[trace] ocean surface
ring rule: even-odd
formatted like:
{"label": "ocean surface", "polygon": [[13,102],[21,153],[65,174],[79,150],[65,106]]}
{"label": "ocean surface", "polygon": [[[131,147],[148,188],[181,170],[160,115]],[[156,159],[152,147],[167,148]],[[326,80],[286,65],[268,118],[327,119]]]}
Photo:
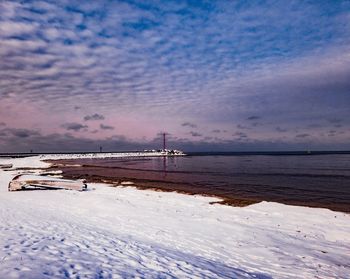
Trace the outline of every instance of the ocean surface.
{"label": "ocean surface", "polygon": [[182,157],[159,157],[135,158],[63,160],[68,164],[81,164],[83,167],[63,167],[64,174],[70,177],[85,177],[106,178],[123,181],[127,179],[141,185],[163,189],[183,191],[191,193],[213,195],[233,199],[237,198],[258,201],[264,200],[280,202],[290,204],[323,207],[350,213],[350,154],[306,155],[239,155],[235,154],[231,155],[196,154]]}

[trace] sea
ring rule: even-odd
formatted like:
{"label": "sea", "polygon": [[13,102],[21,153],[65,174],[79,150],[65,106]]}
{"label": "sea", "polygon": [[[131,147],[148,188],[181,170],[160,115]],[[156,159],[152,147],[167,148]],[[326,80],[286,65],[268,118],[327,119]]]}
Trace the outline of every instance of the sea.
{"label": "sea", "polygon": [[81,167],[66,166],[62,168],[65,176],[83,178],[90,177],[111,179],[117,181],[130,181],[140,185],[167,190],[181,191],[196,194],[210,195],[232,199],[244,199],[257,201],[266,201],[279,202],[287,204],[326,208],[337,211],[350,212],[350,154],[324,153],[261,153],[257,154],[251,153],[190,153],[186,156],[168,157],[153,157],[93,159],[63,160],[69,165],[80,163]]}

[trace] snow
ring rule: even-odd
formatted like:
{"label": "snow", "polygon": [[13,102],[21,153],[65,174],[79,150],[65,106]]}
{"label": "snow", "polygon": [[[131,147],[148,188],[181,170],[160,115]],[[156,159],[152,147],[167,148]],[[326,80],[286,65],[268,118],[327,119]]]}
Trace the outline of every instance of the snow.
{"label": "snow", "polygon": [[[276,203],[264,202],[241,208],[209,203],[217,198],[159,192],[148,190],[138,190],[133,187],[109,187],[103,184],[87,184],[90,191],[82,192],[59,190],[47,190],[7,192],[7,184],[19,171],[0,171],[0,278],[123,278],[127,277],[196,278],[347,278],[350,273],[350,215],[325,209],[290,206]],[[0,163],[12,163],[16,167],[46,167],[50,165],[41,161],[42,157],[33,157],[13,159],[0,158]]]}
{"label": "snow", "polygon": [[16,179],[18,180],[16,181],[31,181],[35,180],[46,181],[50,181],[67,182],[72,182],[72,180],[69,180],[56,177],[50,176],[37,175],[27,174],[29,175],[25,174],[27,175],[22,175]]}
{"label": "snow", "polygon": [[75,153],[69,154],[47,154],[39,155],[39,157],[43,160],[69,159],[94,158],[94,159],[101,158],[112,158],[133,157],[139,157],[160,156],[184,156],[185,154],[180,151],[176,151],[176,153],[170,155],[166,153],[163,151],[145,151],[143,152],[129,152],[107,153],[85,153],[79,154]]}

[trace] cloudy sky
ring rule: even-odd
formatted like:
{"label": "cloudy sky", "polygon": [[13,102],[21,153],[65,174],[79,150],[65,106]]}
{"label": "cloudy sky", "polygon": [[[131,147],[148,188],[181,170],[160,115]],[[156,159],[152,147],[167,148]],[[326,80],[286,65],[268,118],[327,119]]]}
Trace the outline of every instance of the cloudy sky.
{"label": "cloudy sky", "polygon": [[0,3],[0,152],[97,150],[101,144],[105,150],[141,149],[162,147],[158,132],[169,132],[169,145],[188,150],[267,150],[350,149],[350,1],[333,0],[325,1],[232,1],[78,1],[66,0],[44,1],[2,1]]}

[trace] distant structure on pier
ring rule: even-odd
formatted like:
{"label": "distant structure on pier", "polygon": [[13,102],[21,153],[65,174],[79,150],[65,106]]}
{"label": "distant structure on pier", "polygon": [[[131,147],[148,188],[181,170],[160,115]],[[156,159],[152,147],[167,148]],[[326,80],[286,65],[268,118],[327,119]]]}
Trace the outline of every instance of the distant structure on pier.
{"label": "distant structure on pier", "polygon": [[167,141],[166,143],[167,138],[166,137],[170,134],[165,132],[161,132],[156,135],[161,136],[163,145],[163,147],[162,149],[154,150],[156,149],[150,150],[144,150],[145,152],[149,152],[156,153],[160,154],[164,156],[181,156],[185,155],[182,151],[173,149],[167,149]]}
{"label": "distant structure on pier", "polygon": [[163,138],[163,149],[165,152],[166,148],[166,137],[167,133],[163,132],[162,134]]}

